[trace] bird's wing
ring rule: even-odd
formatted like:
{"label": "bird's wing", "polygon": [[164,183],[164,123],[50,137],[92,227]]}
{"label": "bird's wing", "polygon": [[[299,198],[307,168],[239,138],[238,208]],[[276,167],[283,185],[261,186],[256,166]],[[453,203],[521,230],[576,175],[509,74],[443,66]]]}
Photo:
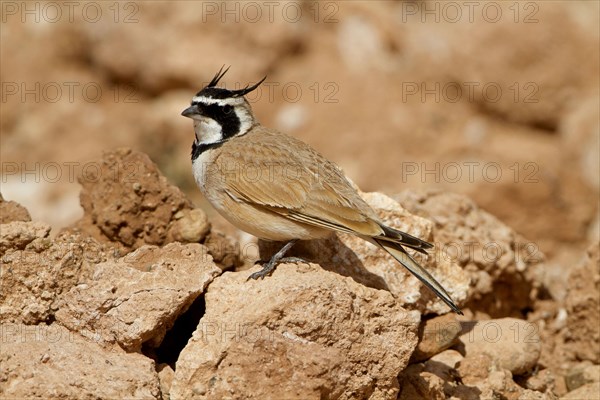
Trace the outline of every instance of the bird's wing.
{"label": "bird's wing", "polygon": [[248,134],[225,143],[214,161],[217,165],[220,178],[227,180],[218,187],[225,187],[234,197],[254,206],[263,207],[281,215],[299,222],[334,230],[371,236],[382,235],[383,231],[374,212],[366,202],[360,197],[339,168],[302,142],[282,134],[270,134],[262,132],[252,132]]}

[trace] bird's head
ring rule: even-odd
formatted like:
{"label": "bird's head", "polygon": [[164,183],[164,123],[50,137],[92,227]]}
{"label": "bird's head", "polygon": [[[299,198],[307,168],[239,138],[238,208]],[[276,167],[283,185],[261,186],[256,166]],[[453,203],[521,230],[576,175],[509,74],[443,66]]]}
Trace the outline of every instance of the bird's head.
{"label": "bird's head", "polygon": [[195,145],[209,145],[223,142],[233,137],[245,134],[257,123],[249,103],[244,96],[254,90],[265,80],[266,76],[255,85],[236,90],[230,90],[216,86],[228,70],[221,68],[206,87],[201,90],[192,98],[191,105],[183,111],[181,115],[193,119],[196,138]]}

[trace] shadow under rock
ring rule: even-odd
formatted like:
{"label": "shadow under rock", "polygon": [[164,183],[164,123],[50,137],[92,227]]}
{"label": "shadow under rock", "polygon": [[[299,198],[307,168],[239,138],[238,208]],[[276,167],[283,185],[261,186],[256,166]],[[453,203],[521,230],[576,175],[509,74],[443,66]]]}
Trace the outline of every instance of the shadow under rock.
{"label": "shadow under rock", "polygon": [[[464,335],[472,331],[479,322],[477,321],[459,321],[461,327],[461,331],[459,337]],[[464,357],[466,356],[465,344],[460,340],[455,344],[451,348],[457,351]],[[469,341],[469,338],[465,339]]]}
{"label": "shadow under rock", "polygon": [[157,365],[166,363],[175,371],[175,365],[181,352],[187,344],[193,333],[199,325],[200,320],[205,313],[206,306],[204,296],[200,295],[190,306],[184,313],[179,316],[171,329],[167,331],[165,336],[159,347],[155,348],[150,347],[146,344],[142,346],[142,353],[148,357],[154,359]]}
{"label": "shadow under rock", "polygon": [[444,393],[449,397],[456,398],[460,400],[467,400],[480,399],[482,392],[480,389],[474,386],[468,386],[464,384],[460,375],[457,369],[458,365],[451,369],[447,364],[429,359],[425,364],[425,371],[433,374],[439,377],[443,382]]}
{"label": "shadow under rock", "polygon": [[[337,273],[351,278],[358,283],[371,288],[382,290],[390,291],[389,287],[382,277],[367,270],[361,261],[352,249],[347,246],[335,235],[331,235],[329,238],[304,241],[299,241],[289,250],[286,256],[293,257],[298,257],[308,262],[319,264],[325,270]],[[261,260],[269,260],[286,242],[270,242],[259,240],[259,251]]]}

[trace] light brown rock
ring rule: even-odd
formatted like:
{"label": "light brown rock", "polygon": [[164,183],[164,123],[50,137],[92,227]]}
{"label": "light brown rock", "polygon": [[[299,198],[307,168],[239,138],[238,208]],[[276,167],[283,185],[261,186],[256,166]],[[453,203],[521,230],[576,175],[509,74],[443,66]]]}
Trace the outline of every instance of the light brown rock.
{"label": "light brown rock", "polygon": [[596,95],[581,100],[561,122],[560,131],[564,144],[572,161],[579,169],[579,173],[589,186],[598,190],[600,185],[600,172],[598,166],[600,162],[600,156],[597,150],[600,145],[600,122],[597,117],[600,106],[600,98]]}
{"label": "light brown rock", "polygon": [[593,365],[588,361],[586,361],[569,369],[565,377],[565,381],[566,385],[568,391],[572,391],[584,385],[595,382],[600,382],[600,365]]}
{"label": "light brown rock", "polygon": [[580,387],[579,388],[568,393],[560,399],[569,400],[583,400],[581,399],[590,400],[596,400],[600,399],[600,382],[593,382],[595,383],[590,383]]}
{"label": "light brown rock", "polygon": [[454,369],[458,363],[464,358],[457,350],[452,349],[448,349],[430,358],[431,362],[441,363],[446,365]]}
{"label": "light brown rock", "polygon": [[554,373],[548,369],[543,369],[532,374],[528,376],[525,376],[523,380],[518,381],[520,385],[527,389],[535,391],[550,394],[554,394],[556,377]]}
{"label": "light brown rock", "polygon": [[451,394],[456,397],[462,399],[487,399],[498,398],[514,400],[529,399],[543,400],[552,398],[543,393],[525,389],[514,382],[511,372],[501,367],[496,360],[491,358],[488,354],[481,354],[470,355],[461,360],[457,369],[461,384],[451,389]]}
{"label": "light brown rock", "polygon": [[0,388],[3,398],[35,398],[46,399],[50,398],[65,399],[73,398],[82,399],[134,398],[139,399],[160,399],[160,392],[158,378],[152,361],[140,354],[126,353],[117,346],[103,348],[91,341],[55,323],[50,325],[29,325],[3,323],[0,328]]}
{"label": "light brown rock", "polygon": [[175,221],[170,231],[174,240],[186,243],[199,243],[204,239],[209,232],[211,227],[205,212],[200,209],[195,209],[189,210],[185,209],[174,215]]}
{"label": "light brown rock", "polygon": [[519,314],[522,309],[531,306],[540,284],[536,274],[544,257],[535,243],[527,241],[512,229],[487,212],[481,209],[471,200],[465,196],[433,189],[416,191],[406,190],[395,197],[411,212],[429,219],[434,225],[435,258],[457,263],[468,276],[471,282],[468,302],[465,307],[481,311],[493,316],[505,316],[512,313]]}
{"label": "light brown rock", "polygon": [[145,246],[114,262],[100,263],[94,267],[93,276],[89,283],[76,286],[63,296],[56,319],[70,329],[100,343],[117,343],[122,347],[130,351],[139,351],[143,342],[153,347],[157,347],[178,316],[184,312],[221,270],[215,266],[205,247],[199,244],[186,244],[172,243],[162,248]]}
{"label": "light brown rock", "polygon": [[466,357],[471,357],[486,354],[497,363],[500,368],[505,369],[516,375],[525,373],[535,366],[540,356],[541,344],[537,326],[522,320],[511,318],[474,321],[463,323],[463,333],[460,337],[460,341],[464,346]]}
{"label": "light brown rock", "polygon": [[[390,255],[377,247],[353,235],[337,233],[327,239],[299,242],[288,253],[319,264],[325,269],[350,277],[359,283],[371,287],[390,291],[401,305],[427,313],[445,313],[450,310],[442,301]],[[433,225],[429,220],[413,215],[392,199],[380,193],[362,193],[363,198],[371,205],[385,224],[431,242]],[[415,257],[446,289],[455,302],[460,305],[466,298],[469,286],[468,276],[458,265],[447,260],[436,258],[433,254],[427,258],[417,253]],[[261,259],[268,259],[282,245],[278,243],[259,242],[261,255]]]}
{"label": "light brown rock", "polygon": [[597,242],[589,248],[580,265],[573,269],[568,278],[568,288],[566,300],[567,319],[566,328],[564,335],[567,348],[580,360],[589,360],[595,363],[600,363],[600,332],[599,328],[600,324],[600,254],[599,246]]}
{"label": "light brown rock", "polygon": [[456,372],[456,368],[460,362],[464,358],[458,351],[449,349],[442,352],[432,357],[424,363],[425,371],[433,373],[441,378],[445,381],[453,381],[457,375]]}
{"label": "light brown rock", "polygon": [[492,358],[487,354],[480,353],[478,354],[469,355],[463,358],[457,367],[457,371],[465,385],[471,385],[479,381],[487,379],[491,370],[497,369],[497,366]]}
{"label": "light brown rock", "polygon": [[459,376],[456,368],[463,359],[463,356],[455,350],[445,350],[423,363],[411,364],[400,374],[399,379],[401,390],[399,398],[409,400],[420,398],[426,399],[433,398],[444,399],[457,397],[463,399],[476,399],[479,392],[476,388],[471,388],[461,384],[458,378]]}
{"label": "light brown rock", "polygon": [[146,154],[126,149],[105,152],[101,160],[94,163],[97,168],[88,168],[79,180],[83,187],[80,197],[85,216],[75,225],[99,240],[117,242],[127,250],[135,249],[145,244],[162,245],[168,243],[169,233],[178,212],[191,209],[191,204],[180,189],[170,184]]}
{"label": "light brown rock", "polygon": [[175,373],[171,367],[167,364],[159,364],[157,368],[160,385],[161,390],[162,400],[170,400],[170,390]]}
{"label": "light brown rock", "polygon": [[84,282],[91,278],[91,272],[94,264],[107,260],[111,253],[107,247],[88,237],[84,237],[76,233],[61,233],[55,239],[48,238],[49,226],[38,222],[14,222],[2,225],[1,234],[5,253],[1,257],[0,280],[0,322],[20,322],[28,324],[51,321],[57,309],[60,295],[68,291],[74,286]]}
{"label": "light brown rock", "polygon": [[513,381],[510,372],[506,370],[497,370],[485,371],[485,377],[481,377],[475,380],[468,380],[468,385],[457,382],[458,375],[446,380],[434,372],[429,371],[420,364],[414,364],[409,366],[401,376],[402,389],[399,399],[405,400],[424,399],[422,400],[437,399],[477,400],[481,399],[534,400],[552,400],[557,397],[539,392],[522,388]]}
{"label": "light brown rock", "polygon": [[403,400],[423,399],[440,400],[446,399],[447,397],[444,391],[444,380],[432,372],[425,371],[423,364],[412,364],[407,367],[399,377],[401,389],[398,399]]}
{"label": "light brown rock", "polygon": [[418,313],[403,310],[388,292],[369,288],[312,264],[282,264],[265,280],[247,281],[249,271],[222,274],[210,285],[206,295],[206,312],[193,336],[177,360],[175,378],[171,391],[171,398],[219,398],[224,396],[235,399],[250,398],[272,399],[291,398],[354,398],[395,399],[398,393],[397,375],[406,366],[417,340]]}
{"label": "light brown rock", "polygon": [[0,256],[3,256],[9,249],[22,250],[30,243],[37,239],[42,239],[48,237],[50,230],[50,225],[40,222],[28,222],[16,221],[5,224],[2,224],[0,231]]}
{"label": "light brown rock", "polygon": [[18,221],[27,222],[31,221],[31,218],[27,209],[16,202],[12,201],[5,201],[0,192],[0,224],[6,224],[10,222]]}
{"label": "light brown rock", "polygon": [[461,332],[461,325],[453,313],[440,316],[422,322],[419,327],[419,342],[415,351],[411,357],[411,362],[419,362],[430,358],[447,349],[456,343]]}
{"label": "light brown rock", "polygon": [[215,263],[224,270],[229,270],[244,264],[245,254],[242,254],[239,243],[233,238],[213,229],[207,236],[203,244],[208,248],[209,254],[211,254]]}

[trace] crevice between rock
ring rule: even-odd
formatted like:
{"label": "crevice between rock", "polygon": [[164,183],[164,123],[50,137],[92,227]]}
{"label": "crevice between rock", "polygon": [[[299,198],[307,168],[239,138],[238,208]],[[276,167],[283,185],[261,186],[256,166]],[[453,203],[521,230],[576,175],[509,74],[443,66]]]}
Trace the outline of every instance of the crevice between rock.
{"label": "crevice between rock", "polygon": [[203,295],[199,295],[194,301],[187,310],[177,318],[172,328],[168,330],[160,346],[156,348],[151,347],[146,343],[142,345],[142,353],[155,361],[157,366],[161,364],[167,364],[174,370],[177,361],[181,352],[187,344],[205,312],[205,300]]}

